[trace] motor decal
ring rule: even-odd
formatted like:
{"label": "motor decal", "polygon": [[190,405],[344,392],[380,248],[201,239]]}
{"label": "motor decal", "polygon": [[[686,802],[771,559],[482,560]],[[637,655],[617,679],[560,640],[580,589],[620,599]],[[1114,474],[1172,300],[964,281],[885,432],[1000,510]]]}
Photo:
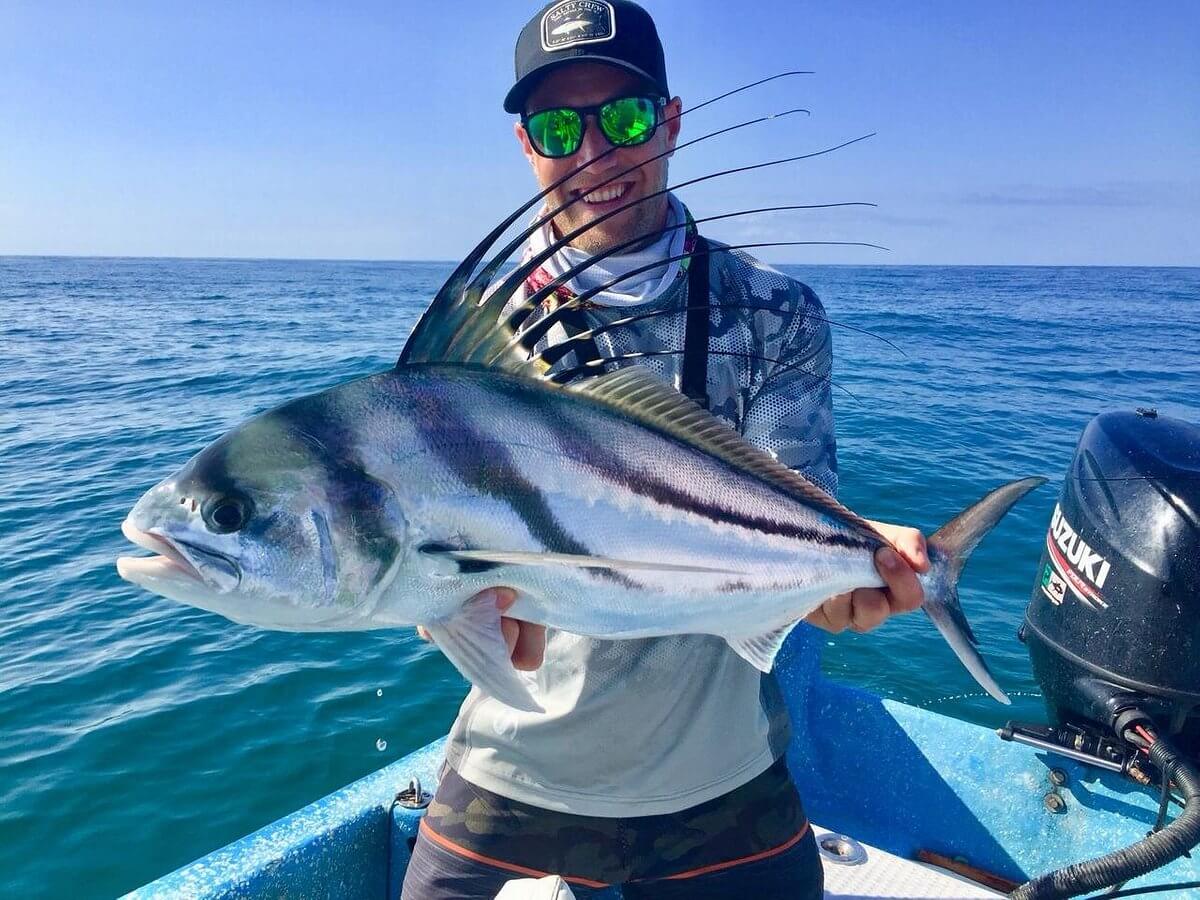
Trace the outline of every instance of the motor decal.
{"label": "motor decal", "polygon": [[1046,563],[1044,569],[1041,581],[1041,590],[1054,605],[1061,605],[1066,596],[1067,582],[1057,571],[1052,563]]}
{"label": "motor decal", "polygon": [[[1056,504],[1046,541],[1047,548],[1055,570],[1060,578],[1064,579],[1067,587],[1084,604],[1094,609],[1107,609],[1108,605],[1103,599],[1100,593],[1111,570],[1111,564],[1084,541],[1062,513],[1060,505]],[[1043,589],[1053,602],[1053,597],[1047,590],[1047,581],[1043,574]]]}

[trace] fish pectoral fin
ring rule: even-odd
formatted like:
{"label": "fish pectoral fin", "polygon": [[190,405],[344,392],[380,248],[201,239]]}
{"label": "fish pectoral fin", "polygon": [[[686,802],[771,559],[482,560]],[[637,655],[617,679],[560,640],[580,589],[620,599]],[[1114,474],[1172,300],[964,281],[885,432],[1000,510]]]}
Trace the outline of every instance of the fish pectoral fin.
{"label": "fish pectoral fin", "polygon": [[492,598],[470,600],[455,616],[424,626],[432,639],[463,676],[487,694],[516,709],[529,712],[545,712],[514,668],[500,626],[500,613]]}
{"label": "fish pectoral fin", "polygon": [[437,550],[431,551],[459,561],[476,564],[541,566],[550,565],[579,568],[594,568],[618,570],[649,570],[667,572],[685,572],[730,575],[745,574],[734,570],[663,562],[630,560],[548,552],[503,551],[499,550]]}
{"label": "fish pectoral fin", "polygon": [[773,668],[775,659],[784,641],[800,620],[796,620],[780,628],[765,633],[746,636],[725,636],[725,640],[736,653],[756,668],[765,673],[769,673]]}

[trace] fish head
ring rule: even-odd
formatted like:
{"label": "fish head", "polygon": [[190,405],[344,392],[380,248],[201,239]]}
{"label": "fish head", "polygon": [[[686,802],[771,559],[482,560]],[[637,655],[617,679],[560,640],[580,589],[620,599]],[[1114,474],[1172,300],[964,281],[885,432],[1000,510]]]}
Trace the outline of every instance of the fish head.
{"label": "fish head", "polygon": [[[205,448],[179,471],[143,494],[123,523],[122,532],[132,542],[157,554],[151,557],[121,557],[116,562],[121,577],[156,594],[223,615],[236,622],[281,630],[346,630],[368,627],[372,609],[403,559],[406,525],[388,485],[366,473],[353,447],[316,436],[320,431],[302,425],[303,417],[272,412],[256,417]],[[325,429],[330,434],[346,434],[344,429]]]}

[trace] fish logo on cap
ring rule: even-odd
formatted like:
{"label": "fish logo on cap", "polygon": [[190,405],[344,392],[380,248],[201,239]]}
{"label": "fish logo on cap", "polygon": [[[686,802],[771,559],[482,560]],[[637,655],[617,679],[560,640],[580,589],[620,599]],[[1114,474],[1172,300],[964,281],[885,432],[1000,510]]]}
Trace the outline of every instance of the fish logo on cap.
{"label": "fish logo on cap", "polygon": [[541,23],[541,40],[543,49],[549,52],[579,45],[597,43],[611,40],[616,34],[615,11],[612,4],[598,0],[565,0],[552,7],[543,15]]}

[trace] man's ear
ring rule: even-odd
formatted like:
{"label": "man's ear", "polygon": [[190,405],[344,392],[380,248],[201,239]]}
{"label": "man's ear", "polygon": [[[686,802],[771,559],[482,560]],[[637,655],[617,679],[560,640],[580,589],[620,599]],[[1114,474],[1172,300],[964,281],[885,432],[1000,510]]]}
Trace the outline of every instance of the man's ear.
{"label": "man's ear", "polygon": [[521,147],[522,152],[531,166],[534,166],[536,153],[533,149],[526,131],[521,121],[516,121],[514,124],[514,132]]}
{"label": "man's ear", "polygon": [[676,96],[663,107],[664,125],[666,131],[668,147],[672,152],[675,148],[680,130],[680,117],[683,109],[681,97]]}

